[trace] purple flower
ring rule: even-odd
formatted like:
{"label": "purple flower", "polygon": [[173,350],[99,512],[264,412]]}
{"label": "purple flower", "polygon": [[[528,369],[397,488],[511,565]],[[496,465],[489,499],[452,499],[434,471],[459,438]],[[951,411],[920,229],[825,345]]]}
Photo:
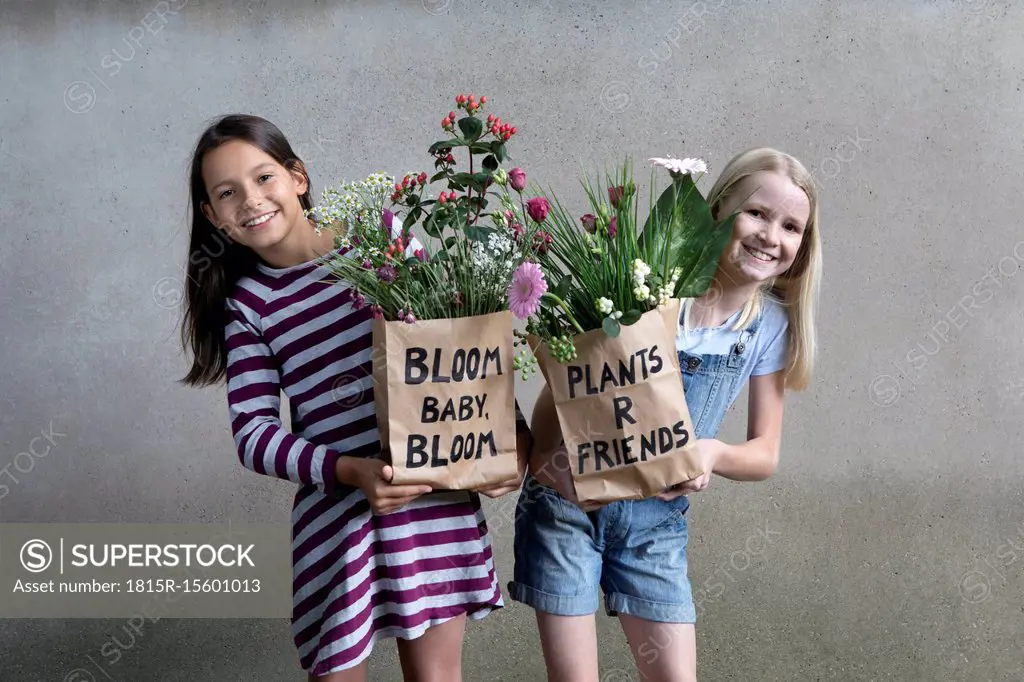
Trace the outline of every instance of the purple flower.
{"label": "purple flower", "polygon": [[612,216],[609,223],[608,228],[608,234],[610,238],[614,238],[617,233],[617,216]]}
{"label": "purple flower", "polygon": [[421,261],[426,262],[428,258],[426,251],[422,248],[421,248],[414,251],[414,256]]}
{"label": "purple flower", "polygon": [[594,233],[596,229],[596,216],[590,213],[583,215],[580,219],[582,224],[585,230],[589,233]]}
{"label": "purple flower", "polygon": [[526,204],[527,211],[531,219],[539,223],[543,222],[547,216],[550,209],[547,200],[541,196],[529,199]]}
{"label": "purple flower", "polygon": [[390,283],[394,282],[397,277],[397,270],[392,264],[386,264],[377,269],[378,278],[383,282]]}
{"label": "purple flower", "polygon": [[508,171],[508,182],[516,192],[521,192],[525,189],[527,182],[525,171],[518,167],[516,167]]}
{"label": "purple flower", "polygon": [[617,208],[625,195],[625,187],[621,185],[608,188],[609,200],[613,207]]}
{"label": "purple flower", "polygon": [[384,225],[390,230],[392,227],[394,219],[394,214],[389,209],[385,208],[382,213],[382,217]]}
{"label": "purple flower", "polygon": [[548,250],[548,246],[552,243],[553,239],[550,234],[542,230],[541,230],[533,234],[534,246],[540,254],[545,254]]}
{"label": "purple flower", "polygon": [[525,319],[536,313],[541,298],[547,290],[547,284],[540,266],[535,263],[525,261],[517,268],[513,275],[512,282],[508,290],[509,308],[518,319]]}
{"label": "purple flower", "polygon": [[362,263],[362,267],[365,269],[372,269],[373,267],[372,261],[368,258],[367,259],[366,257]]}

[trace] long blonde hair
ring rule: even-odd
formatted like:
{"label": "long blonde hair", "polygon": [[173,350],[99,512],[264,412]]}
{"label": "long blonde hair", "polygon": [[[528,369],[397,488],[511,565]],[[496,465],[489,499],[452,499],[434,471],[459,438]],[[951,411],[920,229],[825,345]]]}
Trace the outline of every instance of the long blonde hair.
{"label": "long blonde hair", "polygon": [[[818,220],[818,195],[811,175],[800,161],[790,155],[772,148],[763,147],[747,150],[737,155],[727,164],[709,192],[707,199],[713,215],[718,219],[721,205],[728,199],[738,183],[748,176],[759,171],[771,171],[783,174],[806,194],[809,202],[810,212],[800,247],[792,265],[782,274],[764,283],[744,306],[734,329],[743,329],[759,314],[765,297],[772,298],[782,304],[789,320],[787,365],[785,369],[787,389],[804,390],[810,385],[816,353],[815,308],[822,270],[822,259]],[[687,299],[684,303],[684,325],[692,301]]]}

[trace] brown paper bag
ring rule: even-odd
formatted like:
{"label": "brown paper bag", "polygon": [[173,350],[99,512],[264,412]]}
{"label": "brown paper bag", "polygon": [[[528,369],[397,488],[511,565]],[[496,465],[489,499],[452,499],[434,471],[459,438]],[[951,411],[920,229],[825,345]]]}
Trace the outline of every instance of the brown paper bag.
{"label": "brown paper bag", "polygon": [[[554,359],[543,345],[536,352],[539,366],[551,391],[564,443],[561,467],[570,469],[572,490],[559,492],[581,505],[598,505],[626,499],[642,499],[656,495],[671,486],[700,476],[703,472],[680,375],[675,339],[681,301],[674,299],[665,306],[644,314],[635,324],[622,327],[618,338],[609,338],[603,330],[593,330],[574,337],[578,358],[563,364]],[[542,466],[560,466],[558,462],[550,460]]]}
{"label": "brown paper bag", "polygon": [[372,355],[374,392],[381,443],[389,449],[394,484],[427,484],[438,490],[474,489],[515,478],[518,473],[513,360],[513,319],[510,311],[472,317],[421,321],[412,324],[374,319],[372,328],[374,349]]}

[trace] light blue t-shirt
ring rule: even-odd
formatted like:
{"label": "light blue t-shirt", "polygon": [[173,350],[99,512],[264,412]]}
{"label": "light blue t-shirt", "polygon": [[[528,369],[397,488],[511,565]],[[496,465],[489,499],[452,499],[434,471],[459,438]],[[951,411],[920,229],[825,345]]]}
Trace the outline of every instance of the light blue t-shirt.
{"label": "light blue t-shirt", "polygon": [[[787,332],[789,324],[785,310],[778,301],[766,296],[763,300],[763,316],[760,327],[753,340],[754,359],[750,375],[760,375],[769,374],[785,368],[787,355]],[[694,354],[730,354],[733,345],[739,340],[741,331],[732,329],[743,309],[736,311],[722,326],[690,329],[684,337],[681,313],[676,339],[676,349]]]}

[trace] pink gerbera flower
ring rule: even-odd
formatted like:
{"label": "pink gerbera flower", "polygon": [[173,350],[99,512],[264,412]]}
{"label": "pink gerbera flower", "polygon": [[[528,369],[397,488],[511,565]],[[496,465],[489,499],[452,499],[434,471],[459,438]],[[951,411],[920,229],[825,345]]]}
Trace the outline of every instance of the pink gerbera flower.
{"label": "pink gerbera flower", "polygon": [[525,319],[536,313],[541,298],[547,290],[547,284],[540,266],[531,262],[523,262],[515,271],[508,291],[509,309],[518,319]]}

